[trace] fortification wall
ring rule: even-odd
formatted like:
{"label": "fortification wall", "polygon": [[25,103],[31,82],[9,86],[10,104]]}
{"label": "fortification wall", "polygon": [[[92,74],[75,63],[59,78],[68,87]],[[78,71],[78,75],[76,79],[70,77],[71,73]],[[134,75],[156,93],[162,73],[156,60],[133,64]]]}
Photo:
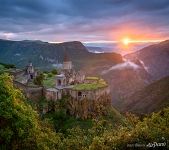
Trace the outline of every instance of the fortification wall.
{"label": "fortification wall", "polygon": [[75,116],[75,117],[84,119],[91,118],[96,118],[101,115],[106,115],[107,113],[108,108],[111,106],[111,99],[110,94],[106,94],[106,93],[102,95],[97,99],[90,99],[84,98],[80,100],[76,99],[72,97],[69,98],[68,103],[68,112],[71,114],[69,115]]}
{"label": "fortification wall", "polygon": [[96,99],[97,99],[101,96],[105,94],[110,94],[110,90],[109,87],[104,87],[106,88],[101,88],[94,90],[86,90],[78,91],[80,90],[69,89],[69,94],[74,98],[80,100],[84,98],[91,99],[91,100]]}
{"label": "fortification wall", "polygon": [[44,97],[48,100],[52,100],[55,101],[62,98],[63,91],[55,89],[56,88],[52,88],[46,89],[44,88],[43,92],[44,91],[43,95],[44,93]]}
{"label": "fortification wall", "polygon": [[96,90],[86,90],[82,91],[70,89],[69,90],[70,97],[68,103],[69,103],[68,108],[70,114],[74,116],[79,117],[83,119],[90,118],[95,118],[100,115],[103,115],[107,113],[107,108],[111,106],[111,102],[110,91],[109,87],[103,87],[105,88],[100,88]]}
{"label": "fortification wall", "polygon": [[36,86],[38,87],[32,86],[28,86],[19,82],[15,81],[14,82],[15,87],[19,88],[25,95],[26,97],[32,100],[38,101],[43,95],[43,87]]}
{"label": "fortification wall", "polygon": [[15,77],[19,75],[20,75],[24,74],[24,70],[15,70],[17,71],[13,70],[15,71],[8,72]]}

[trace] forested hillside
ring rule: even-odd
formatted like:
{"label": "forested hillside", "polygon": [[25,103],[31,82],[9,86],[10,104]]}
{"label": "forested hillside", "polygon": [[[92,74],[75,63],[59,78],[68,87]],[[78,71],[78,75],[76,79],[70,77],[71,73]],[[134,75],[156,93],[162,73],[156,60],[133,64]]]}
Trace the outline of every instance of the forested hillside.
{"label": "forested hillside", "polygon": [[47,70],[52,68],[56,68],[56,66],[63,62],[64,53],[67,53],[75,66],[76,69],[80,69],[83,67],[89,67],[96,64],[98,65],[109,64],[117,64],[122,62],[122,56],[119,54],[114,53],[96,54],[88,52],[87,48],[80,42],[78,41],[67,42],[61,43],[51,43],[39,41],[30,41],[28,40],[20,41],[0,40],[0,58],[1,62],[14,64],[18,67],[25,67],[28,63],[30,60],[36,67]]}
{"label": "forested hillside", "polygon": [[[154,113],[146,117],[140,119],[136,116],[131,114],[125,114],[124,117],[114,110],[115,109],[110,110],[107,116],[99,116],[93,120],[82,120],[74,118],[68,115],[65,110],[64,100],[61,101],[54,105],[50,103],[50,105],[57,107],[57,111],[52,111],[48,114],[44,115],[37,110],[38,105],[32,104],[26,100],[21,92],[13,86],[12,79],[9,75],[4,73],[0,75],[0,120],[0,141],[1,149],[33,149],[31,150],[37,149],[41,150],[50,149],[58,149],[62,150],[67,149],[73,150],[75,149],[80,150],[84,150],[88,149],[92,150],[107,149],[125,149],[128,147],[134,147],[134,143],[140,143],[145,148],[152,146],[153,142],[158,142],[162,143],[163,148],[166,148],[167,139],[169,139],[169,124],[168,120],[169,116],[169,108],[164,109],[158,112],[159,113]],[[43,107],[45,101],[39,105]]]}

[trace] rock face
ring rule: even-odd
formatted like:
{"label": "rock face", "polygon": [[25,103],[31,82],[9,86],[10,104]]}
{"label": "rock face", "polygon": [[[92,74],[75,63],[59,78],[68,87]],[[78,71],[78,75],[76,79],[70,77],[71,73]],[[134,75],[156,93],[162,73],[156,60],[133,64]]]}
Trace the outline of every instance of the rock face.
{"label": "rock face", "polygon": [[126,55],[125,58],[129,59],[130,60],[138,59],[138,60],[142,61],[147,68],[148,72],[152,75],[153,79],[159,79],[161,78],[169,75],[169,40],[166,40],[166,41],[146,47],[138,51],[131,54]]}
{"label": "rock face", "polygon": [[84,119],[91,118],[96,118],[101,115],[106,115],[107,111],[107,110],[111,105],[111,98],[109,94],[105,94],[101,96],[97,99],[88,99],[78,100],[71,97],[69,98],[68,103],[68,110],[69,114],[75,116],[75,117]]}
{"label": "rock face", "polygon": [[124,111],[130,111],[136,113],[149,113],[160,110],[161,109],[165,107],[169,106],[169,76],[164,78],[163,78],[157,81],[138,91],[125,99],[125,103],[126,107],[125,107]]}
{"label": "rock face", "polygon": [[134,93],[140,89],[141,89],[149,84],[150,82],[149,78],[142,75],[140,74],[143,74],[142,70],[139,69],[137,70],[126,68],[122,70],[116,70],[109,72],[110,73],[104,75],[104,78],[108,79],[108,82],[110,86],[112,97],[112,102],[113,106],[114,106],[120,110],[121,110],[126,106],[122,104],[125,102],[125,98],[130,95]]}

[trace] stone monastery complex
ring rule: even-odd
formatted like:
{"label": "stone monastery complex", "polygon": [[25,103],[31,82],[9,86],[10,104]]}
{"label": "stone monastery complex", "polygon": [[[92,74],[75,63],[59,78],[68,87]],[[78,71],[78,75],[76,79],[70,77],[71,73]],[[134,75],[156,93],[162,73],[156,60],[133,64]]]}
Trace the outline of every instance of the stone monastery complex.
{"label": "stone monastery complex", "polygon": [[[63,63],[62,67],[54,77],[54,86],[52,87],[39,86],[35,86],[32,84],[34,79],[38,76],[38,70],[35,69],[32,63],[28,63],[30,64],[23,70],[17,71],[13,73],[14,77],[14,82],[17,87],[23,90],[23,91],[28,98],[32,100],[36,100],[40,98],[40,97],[44,97],[49,101],[56,101],[62,99],[64,95],[69,95],[71,103],[76,103],[76,105],[82,105],[83,101],[87,101],[86,100],[90,101],[90,104],[89,104],[80,110],[81,111],[87,110],[86,114],[87,113],[94,111],[96,102],[99,102],[103,104],[101,105],[110,105],[111,101],[110,96],[110,90],[108,84],[102,79],[98,77],[88,77],[81,71],[76,71],[73,67],[72,62],[68,56],[69,55],[65,54]],[[72,111],[72,115],[74,115],[74,111]],[[76,116],[81,116],[77,114],[76,112]]]}

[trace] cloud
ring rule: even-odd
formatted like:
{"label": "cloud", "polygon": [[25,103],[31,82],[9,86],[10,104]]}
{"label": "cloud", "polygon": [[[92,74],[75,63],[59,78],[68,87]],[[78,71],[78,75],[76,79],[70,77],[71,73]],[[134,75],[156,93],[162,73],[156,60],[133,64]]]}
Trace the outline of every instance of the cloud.
{"label": "cloud", "polygon": [[131,34],[138,34],[138,36],[145,36],[148,38],[165,37],[169,37],[169,32],[165,32],[168,30],[169,24],[168,16],[169,16],[169,0],[141,0],[143,1],[135,0],[130,0],[126,1],[122,0],[57,0],[29,0],[25,1],[21,0],[0,0],[0,33],[10,33],[14,35],[9,38],[14,39],[38,39],[48,41],[56,41],[79,40],[85,41],[108,40],[116,40],[120,34],[127,34],[126,30],[132,29]]}
{"label": "cloud", "polygon": [[130,61],[126,61],[123,63],[115,65],[108,69],[103,71],[102,74],[106,74],[111,71],[113,70],[117,70],[130,69],[134,69],[135,70],[140,68],[141,67],[136,64]]}

